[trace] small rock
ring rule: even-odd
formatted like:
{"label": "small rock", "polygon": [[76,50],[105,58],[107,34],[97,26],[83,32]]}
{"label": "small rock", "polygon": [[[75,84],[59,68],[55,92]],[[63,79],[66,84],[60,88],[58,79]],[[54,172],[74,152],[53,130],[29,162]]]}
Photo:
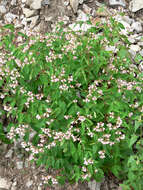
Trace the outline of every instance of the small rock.
{"label": "small rock", "polygon": [[12,0],[11,3],[12,6],[16,5],[16,0]]}
{"label": "small rock", "polygon": [[50,0],[42,0],[41,5],[44,6],[50,5]]}
{"label": "small rock", "polygon": [[100,190],[101,183],[99,183],[94,180],[89,182],[88,181],[88,186],[90,189],[91,190]]}
{"label": "small rock", "polygon": [[7,189],[9,190],[11,185],[10,181],[9,183],[5,178],[1,178],[0,176],[0,188]]}
{"label": "small rock", "polygon": [[26,185],[28,188],[33,184],[33,181],[31,180],[27,182]]}
{"label": "small rock", "polygon": [[26,3],[26,0],[20,0],[23,2],[21,3]]}
{"label": "small rock", "polygon": [[92,9],[85,4],[83,4],[83,9],[86,14],[90,14]]}
{"label": "small rock", "polygon": [[134,51],[135,52],[141,51],[139,50],[141,49],[139,45],[132,45],[134,44],[130,45],[130,50]]}
{"label": "small rock", "polygon": [[129,7],[130,11],[135,12],[136,12],[141,9],[143,9],[143,0],[132,0],[129,5]]}
{"label": "small rock", "polygon": [[16,161],[16,165],[17,169],[22,169],[23,167],[23,162],[22,161],[18,161],[17,163]]}
{"label": "small rock", "polygon": [[121,6],[125,7],[126,5],[126,4],[125,0],[109,0],[109,5],[112,6]]}
{"label": "small rock", "polygon": [[139,22],[134,22],[131,26],[133,30],[137,31],[139,33],[140,31],[141,33],[143,29],[141,23]]}
{"label": "small rock", "polygon": [[78,6],[79,4],[79,0],[70,0],[70,5],[72,8],[75,14],[76,13],[77,13]]}
{"label": "small rock", "polygon": [[143,40],[142,42],[138,42],[138,44],[139,46],[143,46]]}
{"label": "small rock", "polygon": [[123,16],[122,19],[126,22],[131,25],[132,24],[134,20],[132,19],[128,16]]}
{"label": "small rock", "polygon": [[26,26],[27,24],[27,19],[25,18],[23,18],[21,22],[22,25]]}
{"label": "small rock", "polygon": [[0,8],[0,14],[5,14],[7,10],[6,10],[5,6],[1,5]]}
{"label": "small rock", "polygon": [[11,158],[13,153],[13,151],[14,150],[10,149],[5,156],[5,158]]}
{"label": "small rock", "polygon": [[5,19],[8,23],[12,23],[13,22],[16,17],[17,19],[17,15],[15,15],[11,13],[7,13],[4,17]]}
{"label": "small rock", "polygon": [[43,189],[39,186],[38,185],[38,190],[42,190]]}
{"label": "small rock", "polygon": [[30,28],[34,28],[34,27],[37,23],[39,16],[38,15],[33,17],[27,18],[27,21],[31,21],[30,26]]}
{"label": "small rock", "polygon": [[53,17],[51,16],[47,16],[49,17],[45,16],[45,21],[48,22],[52,21],[53,19]]}
{"label": "small rock", "polygon": [[26,17],[27,18],[28,18],[35,15],[36,13],[37,15],[37,10],[32,10],[25,8],[23,8],[23,13]]}
{"label": "small rock", "polygon": [[142,57],[143,55],[143,49],[139,52]]}
{"label": "small rock", "polygon": [[70,5],[69,4],[69,1],[65,1],[62,3],[66,6]]}
{"label": "small rock", "polygon": [[83,4],[84,0],[79,0],[79,4]]}
{"label": "small rock", "polygon": [[11,190],[16,190],[17,188],[16,189],[17,182],[15,181],[12,185]]}
{"label": "small rock", "polygon": [[133,44],[134,43],[137,41],[132,37],[130,36],[129,35],[128,40],[129,42]]}

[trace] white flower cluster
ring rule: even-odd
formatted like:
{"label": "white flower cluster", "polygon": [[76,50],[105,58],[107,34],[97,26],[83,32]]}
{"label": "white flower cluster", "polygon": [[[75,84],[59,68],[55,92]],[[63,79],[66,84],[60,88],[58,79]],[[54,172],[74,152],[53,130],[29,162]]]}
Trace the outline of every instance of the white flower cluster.
{"label": "white flower cluster", "polygon": [[83,102],[85,102],[88,103],[86,102],[96,101],[98,98],[99,97],[103,95],[102,89],[98,89],[98,87],[99,83],[103,82],[100,80],[96,80],[92,83],[94,84],[91,84],[88,88],[88,94],[84,100],[83,98]]}
{"label": "white flower cluster", "polygon": [[58,183],[57,179],[50,175],[46,176],[42,176],[42,179],[43,183],[48,184],[49,181],[51,181],[54,186],[54,184],[58,184]]}

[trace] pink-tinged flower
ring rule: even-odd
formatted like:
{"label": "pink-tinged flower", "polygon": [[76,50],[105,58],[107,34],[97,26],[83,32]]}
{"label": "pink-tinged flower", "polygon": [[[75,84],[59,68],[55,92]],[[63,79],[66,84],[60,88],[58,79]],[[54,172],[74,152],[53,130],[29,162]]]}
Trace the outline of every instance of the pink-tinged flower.
{"label": "pink-tinged flower", "polygon": [[82,169],[83,172],[86,172],[87,171],[86,167],[83,166]]}
{"label": "pink-tinged flower", "polygon": [[83,116],[79,116],[78,120],[82,122],[85,121],[86,118]]}
{"label": "pink-tinged flower", "polygon": [[41,118],[42,117],[38,114],[37,116],[36,114],[36,119],[40,120]]}

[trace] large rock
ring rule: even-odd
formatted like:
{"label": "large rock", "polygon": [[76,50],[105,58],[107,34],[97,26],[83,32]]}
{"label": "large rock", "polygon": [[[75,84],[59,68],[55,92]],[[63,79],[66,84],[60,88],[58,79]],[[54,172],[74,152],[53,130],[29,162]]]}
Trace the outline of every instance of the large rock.
{"label": "large rock", "polygon": [[136,12],[141,9],[143,9],[143,0],[132,0],[130,3],[129,8],[132,12]]}

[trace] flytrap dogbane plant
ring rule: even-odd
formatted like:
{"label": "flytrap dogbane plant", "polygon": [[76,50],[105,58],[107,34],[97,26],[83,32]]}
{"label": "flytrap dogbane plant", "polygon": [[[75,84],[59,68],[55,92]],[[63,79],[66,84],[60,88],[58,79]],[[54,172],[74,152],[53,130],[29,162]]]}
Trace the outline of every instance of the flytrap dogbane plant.
{"label": "flytrap dogbane plant", "polygon": [[[121,173],[126,174],[127,170],[123,171],[124,166],[127,162],[128,157],[133,153],[133,146],[140,132],[141,120],[143,107],[142,88],[142,76],[137,66],[131,62],[130,56],[124,44],[129,42],[120,32],[122,25],[111,19],[110,23],[94,27],[84,33],[74,32],[58,26],[55,33],[50,33],[44,36],[37,34],[35,36],[29,32],[27,34],[17,33],[11,25],[6,25],[1,32],[1,43],[0,78],[0,100],[2,104],[2,113],[5,117],[8,123],[2,123],[8,139],[12,141],[16,141],[20,138],[21,146],[30,153],[29,160],[33,160],[39,165],[44,164],[46,169],[52,168],[58,171],[58,174],[53,175],[43,176],[43,182],[53,184],[62,183],[67,179],[71,182],[82,180],[90,180],[92,177],[98,181],[104,177],[104,173],[111,172],[119,178]],[[107,46],[116,47],[116,51],[106,49]],[[142,58],[138,57],[139,61]],[[136,137],[133,136],[135,132]]]}

